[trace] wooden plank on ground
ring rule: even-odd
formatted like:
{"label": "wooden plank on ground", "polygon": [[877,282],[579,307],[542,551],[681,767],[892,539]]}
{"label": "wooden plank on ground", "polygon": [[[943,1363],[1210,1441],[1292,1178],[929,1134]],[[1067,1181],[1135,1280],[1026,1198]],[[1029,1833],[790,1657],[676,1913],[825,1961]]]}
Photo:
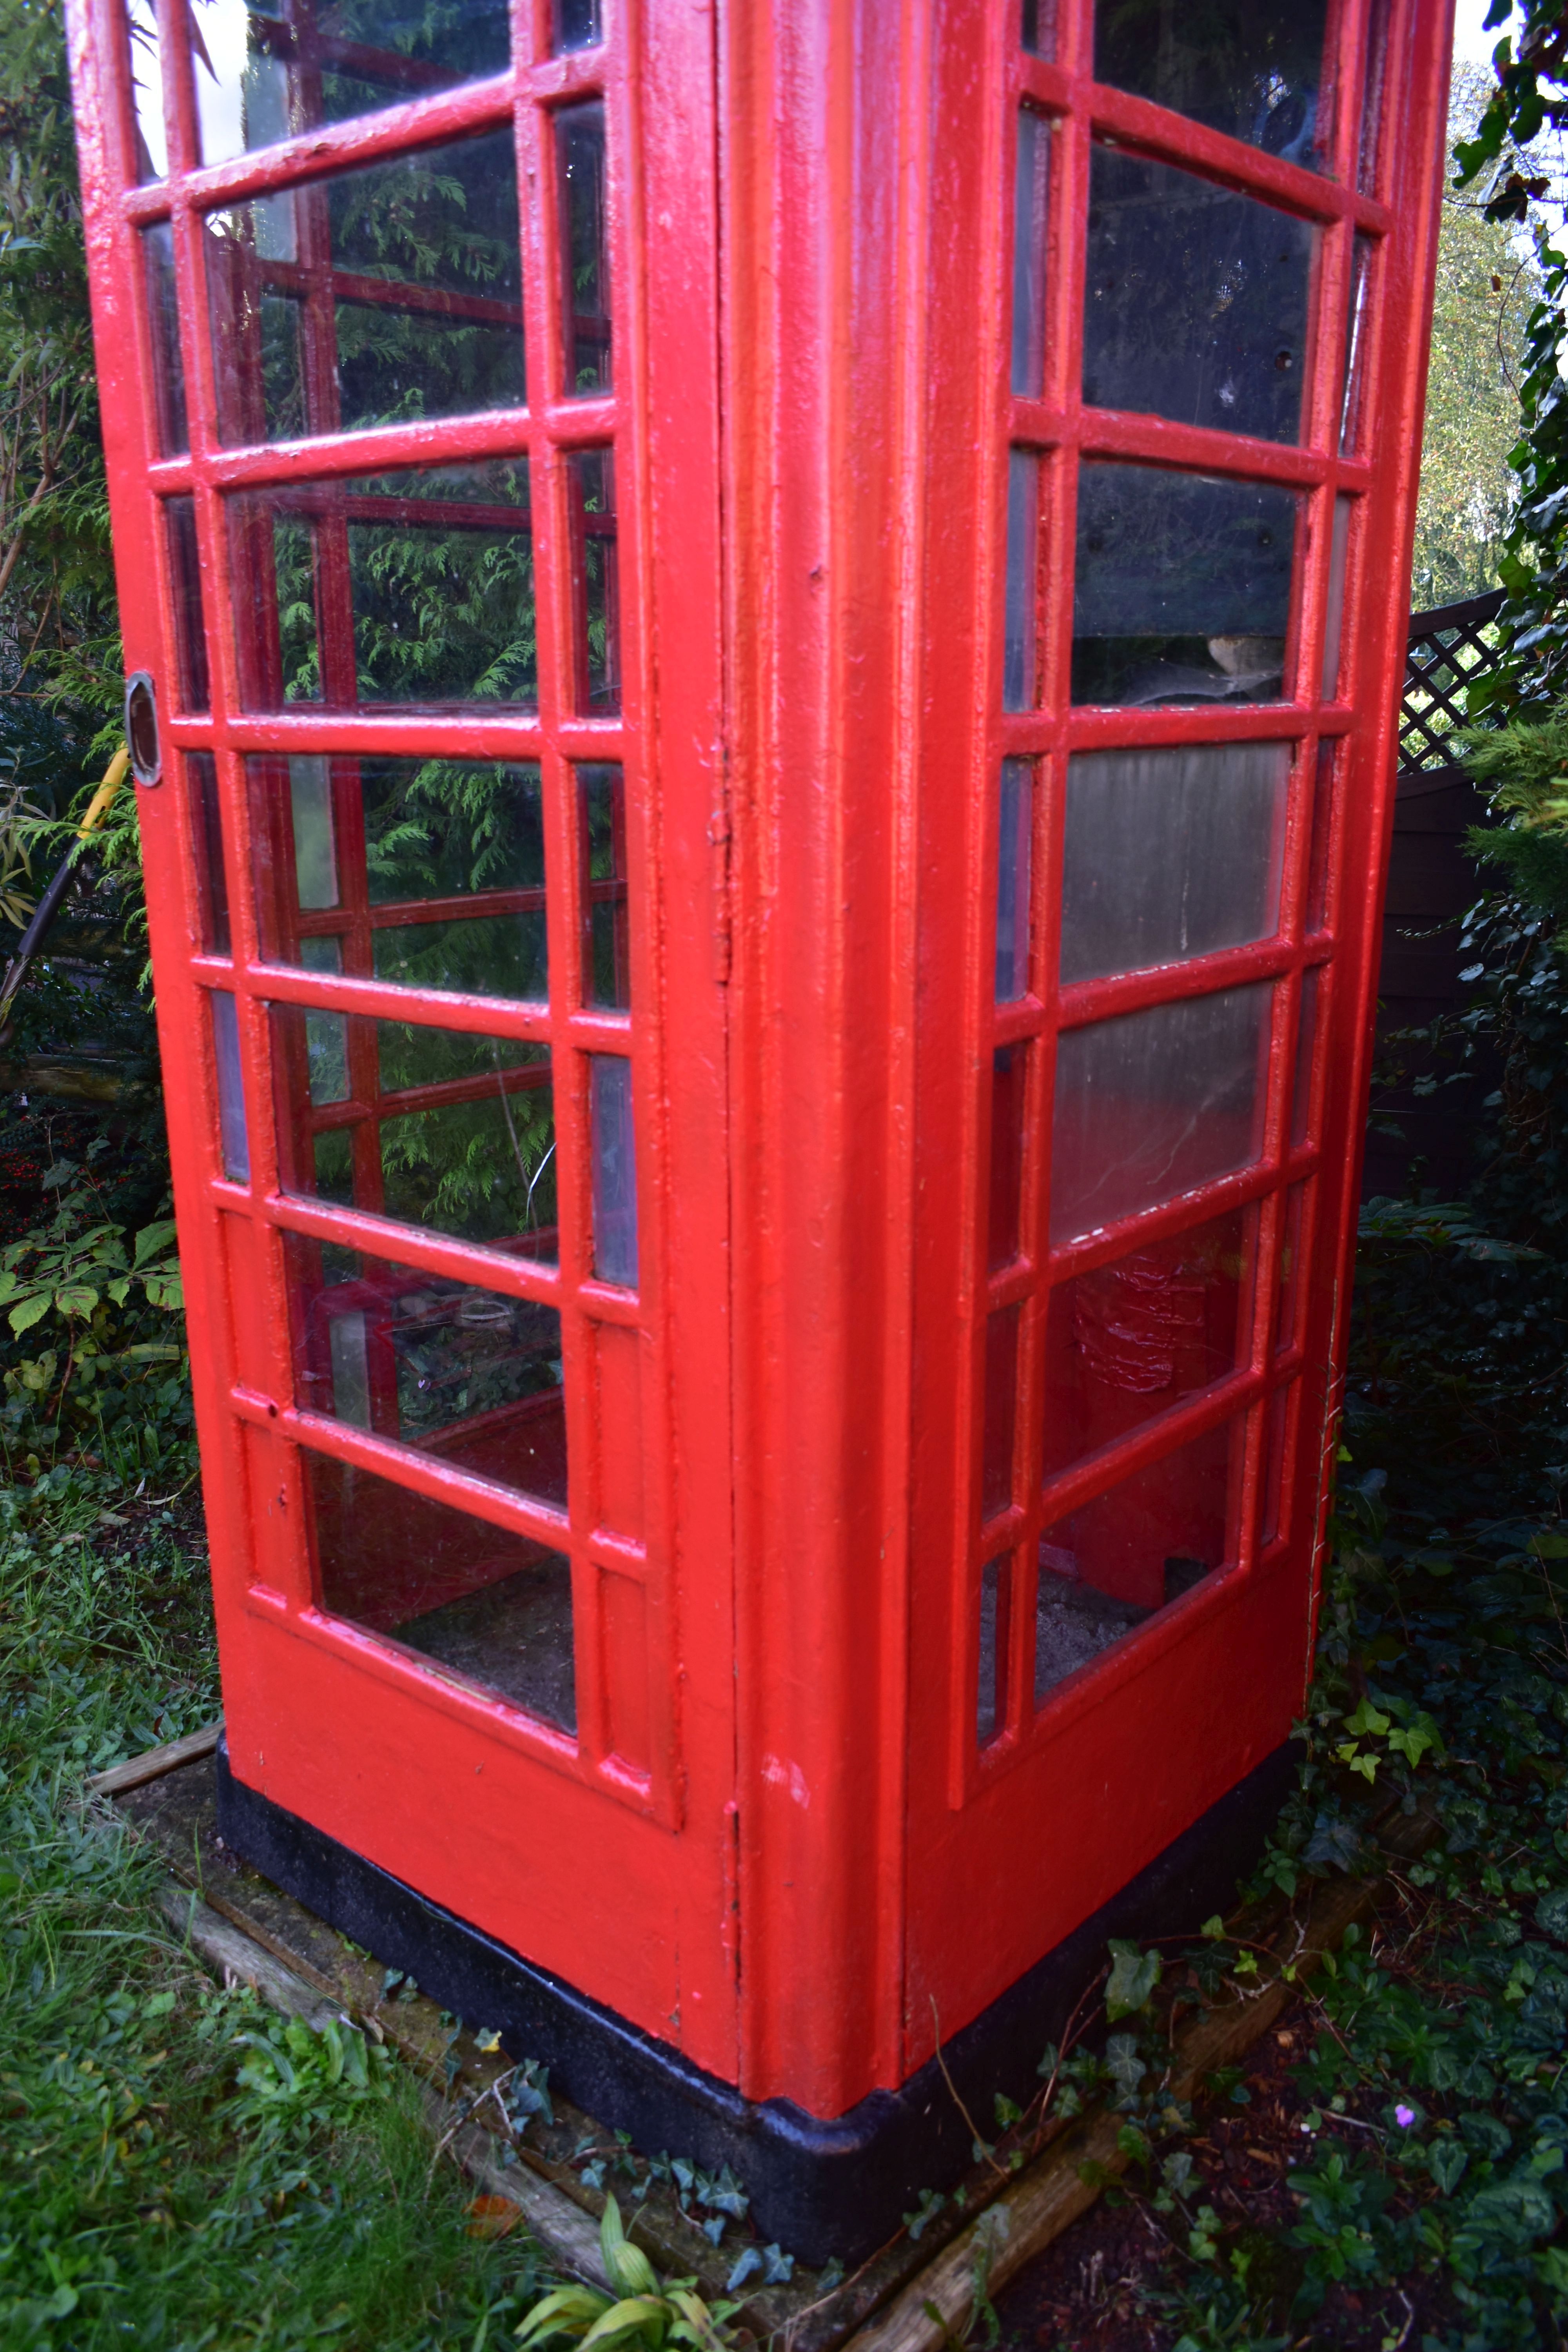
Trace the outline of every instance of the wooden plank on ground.
{"label": "wooden plank on ground", "polygon": [[153,1780],[215,1752],[224,1729],[221,1719],[177,1740],[162,1745],[89,1777],[86,1784],[89,1791],[100,1796],[113,1797]]}

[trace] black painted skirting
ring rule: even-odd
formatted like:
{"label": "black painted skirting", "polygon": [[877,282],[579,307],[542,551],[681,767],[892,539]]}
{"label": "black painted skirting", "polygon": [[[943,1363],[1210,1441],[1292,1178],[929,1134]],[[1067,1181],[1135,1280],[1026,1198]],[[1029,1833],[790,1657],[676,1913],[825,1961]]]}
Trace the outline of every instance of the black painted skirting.
{"label": "black painted skirting", "polygon": [[[876,2091],[840,2118],[823,2121],[784,2099],[755,2103],[560,1979],[543,1971],[235,1779],[223,1743],[216,1757],[218,1828],[226,1843],[263,1874],[384,1964],[407,1971],[426,1992],[473,2027],[498,2029],[510,2053],[541,2060],[563,2095],[605,2125],[626,2131],[639,2150],[687,2155],[710,2170],[727,2161],[744,2182],[761,2233],[812,2265],[836,2256],[851,2264],[888,2240],[921,2188],[948,2188],[972,2163],[970,2133],[933,2059],[897,2093]],[[1186,1934],[1231,1903],[1237,1880],[1252,1866],[1293,1780],[1299,1751],[1283,1745],[1060,1945],[1038,1962],[942,2049],[953,2086],[972,2113],[989,2116],[998,2090],[1023,2103],[1038,2088],[1035,2072],[1043,2045],[1059,2036],[1077,2000],[1103,1960],[1107,1937]]]}

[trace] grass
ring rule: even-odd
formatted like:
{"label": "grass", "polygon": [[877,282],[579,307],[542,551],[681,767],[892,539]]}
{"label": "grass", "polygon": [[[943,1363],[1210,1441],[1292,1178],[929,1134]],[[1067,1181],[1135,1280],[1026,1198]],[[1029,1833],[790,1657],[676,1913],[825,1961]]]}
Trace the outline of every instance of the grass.
{"label": "grass", "polygon": [[[152,1898],[158,1866],[131,1844],[106,1807],[83,1798],[87,1772],[211,1719],[217,1699],[204,1563],[164,1513],[133,1510],[102,1482],[73,1474],[39,1494],[0,1493],[0,2345],[74,2352],[235,2352],[310,2346],[403,2352],[458,2345],[477,2352],[509,2330],[537,2291],[537,2254],[522,2239],[487,2242],[469,2236],[466,2187],[419,2126],[416,2086],[404,2070],[346,2027],[324,2036],[276,2018],[247,1991],[217,1989],[164,1927]],[[125,1527],[107,1528],[100,1514],[110,1499]]]}

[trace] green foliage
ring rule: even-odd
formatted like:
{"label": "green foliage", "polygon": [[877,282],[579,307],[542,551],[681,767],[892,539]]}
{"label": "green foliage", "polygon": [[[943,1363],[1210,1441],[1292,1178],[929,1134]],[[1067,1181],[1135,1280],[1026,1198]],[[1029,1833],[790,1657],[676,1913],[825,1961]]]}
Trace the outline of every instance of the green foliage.
{"label": "green foliage", "polygon": [[405,2352],[493,2341],[539,2288],[535,2256],[525,2242],[475,2242],[459,2176],[433,2158],[414,2085],[399,2068],[343,2024],[319,2032],[266,2011],[248,1992],[217,1990],[163,1926],[153,1903],[160,1865],[79,1790],[81,1775],[210,1720],[218,1702],[205,1562],[180,1550],[163,1521],[105,1559],[100,1509],[125,1496],[100,1475],[79,1473],[30,1492],[0,1489],[0,2342],[21,2352],[102,2352],[129,2343],[146,2352],[243,2343],[264,2352],[319,2343]]}
{"label": "green foliage", "polygon": [[80,214],[60,0],[0,0],[0,113],[8,164],[0,181],[0,604],[16,653],[0,687],[14,691],[22,670],[36,671],[40,683],[105,710],[118,698],[113,593]]}
{"label": "green foliage", "polygon": [[710,2307],[696,2294],[692,2280],[661,2283],[645,2253],[626,2239],[614,2195],[606,2200],[600,2232],[604,2266],[613,2291],[609,2294],[574,2284],[545,2294],[526,2315],[516,2329],[517,2341],[525,2347],[538,2347],[563,2337],[608,2352],[636,2346],[651,2352],[674,2352],[674,2347],[686,2347],[686,2352],[717,2352],[734,2339],[727,2323],[737,2306],[723,2301]]}
{"label": "green foliage", "polygon": [[1456,147],[1457,187],[1476,190],[1486,220],[1520,228],[1527,224],[1535,258],[1538,292],[1526,321],[1520,387],[1522,435],[1509,460],[1518,478],[1518,502],[1496,567],[1508,598],[1499,623],[1499,658],[1467,690],[1471,716],[1547,710],[1568,682],[1568,614],[1562,609],[1568,581],[1568,384],[1562,371],[1568,292],[1568,257],[1558,247],[1545,201],[1552,192],[1550,179],[1530,150],[1544,132],[1568,126],[1568,47],[1559,0],[1494,0],[1487,21],[1491,28],[1510,27],[1496,49],[1497,84],[1473,135]]}
{"label": "green foliage", "polygon": [[[1439,239],[1411,593],[1412,605],[1422,609],[1476,595],[1498,584],[1500,562],[1519,489],[1509,458],[1520,435],[1520,385],[1529,320],[1539,292],[1539,268],[1531,253],[1520,254],[1508,225],[1489,219],[1479,195],[1452,188],[1445,192]],[[1450,140],[1472,137],[1493,87],[1490,75],[1459,60],[1454,67],[1449,114]]]}

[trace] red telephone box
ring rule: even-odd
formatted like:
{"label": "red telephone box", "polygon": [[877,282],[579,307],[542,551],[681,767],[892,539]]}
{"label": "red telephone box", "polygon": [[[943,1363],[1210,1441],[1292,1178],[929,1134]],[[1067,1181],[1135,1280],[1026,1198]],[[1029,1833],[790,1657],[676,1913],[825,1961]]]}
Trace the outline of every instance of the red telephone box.
{"label": "red telephone box", "polygon": [[737,2165],[765,2228],[810,2258],[879,2243],[909,2196],[968,2157],[935,2052],[972,2101],[1015,2088],[1111,1933],[1194,1925],[1280,1794],[1307,1675],[1363,1116],[1447,92],[1447,0],[74,0],[72,42],[128,667],[148,675],[140,804],[226,1693],[220,1812],[230,1843],[640,2141]]}

